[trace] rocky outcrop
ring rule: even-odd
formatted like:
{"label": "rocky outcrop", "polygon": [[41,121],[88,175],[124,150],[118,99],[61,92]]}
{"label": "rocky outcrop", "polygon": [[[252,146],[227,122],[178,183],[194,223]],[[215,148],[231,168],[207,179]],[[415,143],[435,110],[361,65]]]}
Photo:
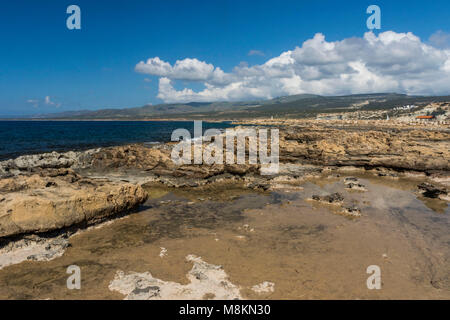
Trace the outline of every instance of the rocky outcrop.
{"label": "rocky outcrop", "polygon": [[90,166],[92,161],[92,156],[100,151],[102,149],[93,149],[79,152],[70,151],[63,153],[54,152],[48,153],[21,156],[16,158],[0,162],[0,178],[5,177],[9,177],[23,173],[40,171],[41,169],[78,168]]}
{"label": "rocky outcrop", "polygon": [[21,234],[46,232],[68,227],[77,224],[92,224],[114,215],[134,209],[147,199],[147,193],[139,186],[128,183],[112,182],[102,179],[90,179],[81,177],[69,169],[56,169],[49,172],[43,171],[39,174],[17,176],[0,180],[0,237],[6,237]]}
{"label": "rocky outcrop", "polygon": [[436,170],[450,171],[450,135],[449,131],[413,130],[409,129],[399,130],[380,130],[374,127],[363,130],[357,127],[341,128],[320,127],[311,124],[307,126],[287,127],[280,130],[280,162],[300,161],[316,165],[339,166],[383,167],[401,170],[431,171]]}
{"label": "rocky outcrop", "polygon": [[170,149],[169,145],[162,145],[153,148],[147,147],[141,144],[134,144],[130,145],[114,147],[102,148],[92,156],[91,167],[99,169],[128,168],[150,170],[158,168],[156,167],[173,169],[175,166],[171,160],[170,155]]}

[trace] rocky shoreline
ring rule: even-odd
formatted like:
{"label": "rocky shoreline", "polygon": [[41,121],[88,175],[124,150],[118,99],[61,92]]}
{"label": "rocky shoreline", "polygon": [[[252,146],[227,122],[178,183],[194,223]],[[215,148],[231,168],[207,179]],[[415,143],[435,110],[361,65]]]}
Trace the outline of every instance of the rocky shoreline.
{"label": "rocky shoreline", "polygon": [[[267,121],[255,125],[274,125],[280,129],[280,169],[277,175],[269,176],[260,175],[260,165],[175,165],[170,158],[172,143],[149,146],[141,144],[93,149],[85,151],[28,155],[0,162],[0,243],[2,254],[16,250],[32,244],[38,248],[22,259],[48,259],[58,256],[65,247],[69,235],[41,239],[52,232],[68,230],[72,228],[82,228],[137,210],[148,198],[147,190],[157,187],[199,189],[238,183],[245,188],[264,191],[281,190],[301,190],[299,184],[309,178],[324,176],[338,176],[343,173],[354,172],[368,174],[394,180],[400,177],[413,177],[418,179],[416,194],[427,197],[449,202],[450,176],[450,130],[446,128],[389,127],[376,125],[333,123],[319,125],[313,121],[300,121],[274,122]],[[336,204],[341,208],[341,214],[356,218],[361,215],[360,209],[344,201],[339,194],[327,195],[320,194],[312,197],[312,201]],[[365,188],[356,179],[346,179],[344,187],[355,192],[364,192]]]}

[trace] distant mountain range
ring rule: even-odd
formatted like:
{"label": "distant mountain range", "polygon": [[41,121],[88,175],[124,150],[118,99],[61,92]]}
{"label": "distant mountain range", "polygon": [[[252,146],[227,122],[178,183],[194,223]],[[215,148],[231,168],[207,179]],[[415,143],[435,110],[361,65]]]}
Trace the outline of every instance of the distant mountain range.
{"label": "distant mountain range", "polygon": [[111,119],[120,120],[171,119],[236,119],[270,117],[300,118],[313,116],[319,113],[344,112],[358,109],[363,110],[383,110],[410,104],[422,105],[432,102],[439,102],[450,101],[450,96],[411,96],[393,93],[379,93],[375,94],[361,94],[341,96],[325,96],[306,94],[286,96],[268,100],[228,102],[196,102],[169,104],[147,105],[141,107],[118,109],[104,109],[93,111],[86,110],[65,112],[31,116],[27,119],[51,119],[60,120],[65,119],[72,120],[76,119],[85,120],[102,120]]}

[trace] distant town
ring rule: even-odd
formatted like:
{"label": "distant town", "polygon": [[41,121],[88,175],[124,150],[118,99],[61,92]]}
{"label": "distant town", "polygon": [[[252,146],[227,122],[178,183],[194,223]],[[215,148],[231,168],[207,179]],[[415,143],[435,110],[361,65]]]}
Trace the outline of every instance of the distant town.
{"label": "distant town", "polygon": [[432,103],[419,106],[414,104],[401,106],[386,110],[358,110],[350,112],[328,113],[322,113],[317,115],[316,119],[321,120],[392,120],[410,123],[419,122],[432,122],[442,124],[450,124],[450,102],[439,102],[437,103]]}

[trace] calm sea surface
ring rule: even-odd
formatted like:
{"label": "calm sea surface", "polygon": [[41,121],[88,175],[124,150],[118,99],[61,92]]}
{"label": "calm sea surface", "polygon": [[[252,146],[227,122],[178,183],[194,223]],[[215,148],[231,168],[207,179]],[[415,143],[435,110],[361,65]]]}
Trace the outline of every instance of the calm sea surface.
{"label": "calm sea surface", "polygon": [[[178,128],[184,128],[189,130],[193,137],[193,121],[97,121],[0,121],[0,160],[16,157],[20,155],[56,151],[80,150],[103,146],[109,146],[140,142],[170,142],[172,131]],[[203,122],[203,130],[211,128],[223,129],[233,126],[228,122],[209,123]]]}

